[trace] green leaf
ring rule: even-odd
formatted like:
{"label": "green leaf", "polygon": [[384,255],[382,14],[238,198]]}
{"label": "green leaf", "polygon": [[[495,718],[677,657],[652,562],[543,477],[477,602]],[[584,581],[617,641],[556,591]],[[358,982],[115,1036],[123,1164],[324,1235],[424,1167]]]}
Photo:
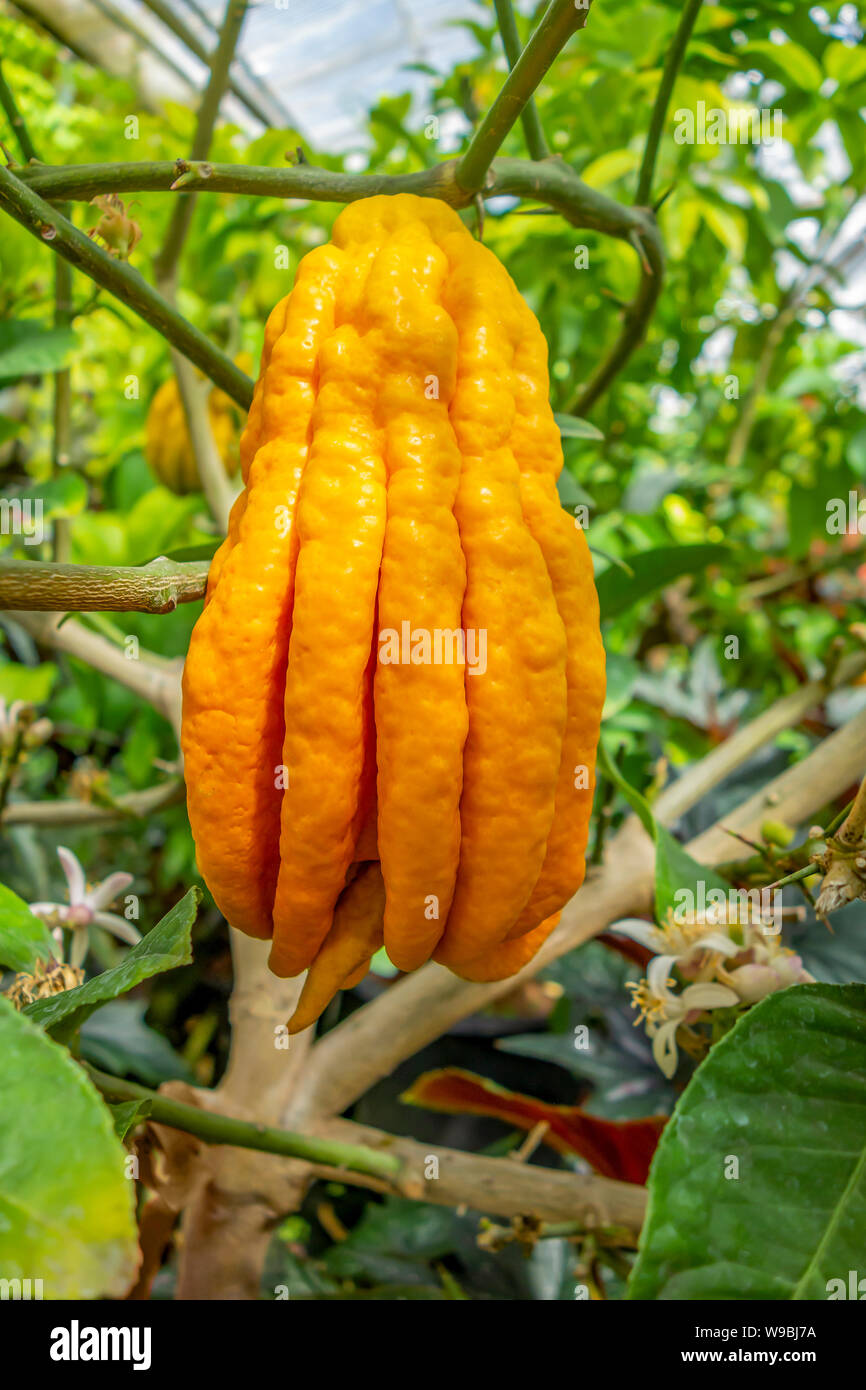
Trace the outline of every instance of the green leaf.
{"label": "green leaf", "polygon": [[701,204],[701,213],[706,224],[718,240],[738,263],[744,259],[746,247],[745,221],[743,217],[704,199]]}
{"label": "green leaf", "polygon": [[848,1282],[849,1271],[862,1268],[864,1217],[866,1213],[866,985],[806,984],[772,994],[751,1010],[714,1046],[689,1083],[663,1135],[649,1175],[650,1205],[629,1287],[629,1298],[677,1300],[817,1300],[847,1296],[833,1280]]}
{"label": "green leaf", "polygon": [[655,909],[657,920],[663,922],[668,911],[680,907],[676,896],[682,892],[688,892],[695,907],[704,900],[701,887],[705,890],[716,889],[727,895],[731,886],[711,869],[695,860],[667,829],[656,823],[655,898]]}
{"label": "green leaf", "polygon": [[843,86],[854,84],[866,77],[866,50],[859,46],[854,47],[838,42],[829,44],[823,56],[825,70],[828,76]]}
{"label": "green leaf", "polygon": [[125,1153],[114,1132],[109,1112],[86,1076],[65,1051],[0,996],[0,1109],[4,1121],[0,1129],[0,1270],[4,1279],[40,1279],[46,1299],[122,1298],[134,1278],[139,1261],[134,1216],[134,1184],[124,1176]]}
{"label": "green leaf", "polygon": [[64,367],[70,354],[76,346],[76,335],[69,329],[46,328],[36,320],[14,320],[0,324],[0,383],[10,382],[25,376],[54,372]]}
{"label": "green leaf", "polygon": [[216,537],[211,541],[199,545],[183,547],[169,551],[161,556],[153,555],[151,559],[163,558],[178,562],[199,561],[208,561],[212,559],[219,547],[223,542],[220,537]]}
{"label": "green leaf", "polygon": [[109,1104],[108,1108],[111,1114],[115,1132],[120,1140],[124,1140],[129,1132],[137,1125],[148,1118],[152,1110],[153,1102],[149,1099]]}
{"label": "green leaf", "polygon": [[575,438],[599,440],[604,440],[604,434],[594,425],[584,418],[566,414],[555,414],[554,418],[559,428],[562,438]]}
{"label": "green leaf", "polygon": [[597,760],[599,768],[620,791],[653,839],[656,835],[656,822],[648,802],[643,796],[627,782],[611,757],[603,739],[598,743]]}
{"label": "green leaf", "polygon": [[635,683],[642,671],[639,664],[621,653],[608,653],[606,667],[607,677],[603,721],[608,720],[629,704]]}
{"label": "green leaf", "polygon": [[861,478],[866,478],[866,429],[860,429],[848,442],[846,455],[848,464],[854,473]]}
{"label": "green leaf", "polygon": [[26,423],[23,419],[21,421],[0,413],[0,445],[15,437],[24,430]]}
{"label": "green leaf", "polygon": [[728,893],[730,885],[712,870],[695,860],[665,827],[659,825],[646,798],[628,783],[611,757],[603,740],[599,741],[597,757],[599,769],[611,780],[625,798],[654,841],[656,847],[655,868],[655,916],[662,923],[668,910],[678,907],[676,894],[684,890],[691,892],[695,904],[703,900],[699,887],[702,883],[706,891],[712,888]]}
{"label": "green leaf", "polygon": [[54,957],[53,940],[45,922],[31,912],[26,903],[7,887],[0,882],[0,967],[20,972],[32,973],[38,959],[47,960]]}
{"label": "green leaf", "polygon": [[738,49],[738,58],[754,57],[765,60],[753,64],[768,75],[776,77],[788,86],[793,85],[807,91],[817,91],[823,80],[822,69],[816,60],[801,46],[788,40],[783,44],[776,44],[769,40],[756,40]]}
{"label": "green leaf", "polygon": [[179,1079],[192,1082],[194,1078],[192,1071],[163,1035],[147,1025],[143,1019],[148,1006],[146,1000],[122,999],[107,1003],[82,1024],[79,1041],[81,1056],[99,1068],[117,1076],[132,1075],[148,1085],[157,1086],[166,1080]]}
{"label": "green leaf", "polygon": [[675,581],[684,575],[702,573],[708,566],[721,564],[730,558],[730,549],[722,544],[701,543],[692,545],[660,547],[623,556],[631,571],[631,576],[618,567],[611,566],[596,579],[602,619],[610,619],[628,610],[631,606],[657,590]]}
{"label": "green leaf", "polygon": [[87,1017],[102,1004],[123,994],[153,975],[190,963],[192,959],[190,935],[201,896],[200,889],[193,887],[169,912],[128,954],[122,962],[74,989],[35,1002],[27,1007],[26,1013],[48,1031],[59,1029],[57,1036],[63,1040],[71,1036]]}
{"label": "green leaf", "polygon": [[47,521],[55,518],[76,515],[84,511],[88,503],[88,493],[85,479],[70,469],[67,469],[56,477],[39,484],[27,487],[27,496],[42,503],[43,511],[43,520]]}
{"label": "green leaf", "polygon": [[606,152],[585,166],[581,172],[581,179],[590,186],[596,188],[605,187],[623,176],[636,170],[640,156],[638,150],[620,149]]}
{"label": "green leaf", "polygon": [[57,677],[58,669],[54,663],[45,662],[35,666],[26,666],[17,663],[3,662],[0,666],[0,695],[8,704],[18,700],[24,700],[35,705],[41,705],[47,701]]}

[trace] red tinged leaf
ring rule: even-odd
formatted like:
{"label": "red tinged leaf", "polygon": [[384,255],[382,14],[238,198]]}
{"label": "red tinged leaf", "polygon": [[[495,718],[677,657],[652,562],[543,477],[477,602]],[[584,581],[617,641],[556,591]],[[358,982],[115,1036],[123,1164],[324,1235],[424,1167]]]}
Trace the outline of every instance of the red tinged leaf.
{"label": "red tinged leaf", "polygon": [[575,1153],[583,1157],[600,1175],[642,1185],[646,1182],[649,1166],[667,1116],[660,1115],[628,1121],[612,1121],[589,1114],[580,1107],[550,1104],[502,1087],[487,1079],[458,1068],[445,1068],[422,1074],[400,1098],[406,1103],[447,1113],[466,1113],[493,1117],[527,1131],[543,1122],[548,1126],[542,1141],[561,1154]]}

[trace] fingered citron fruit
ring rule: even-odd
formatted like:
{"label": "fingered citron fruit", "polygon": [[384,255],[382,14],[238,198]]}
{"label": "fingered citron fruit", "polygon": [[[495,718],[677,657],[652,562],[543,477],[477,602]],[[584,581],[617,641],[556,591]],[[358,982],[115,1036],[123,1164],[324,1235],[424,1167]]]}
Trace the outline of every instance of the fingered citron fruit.
{"label": "fingered citron fruit", "polygon": [[205,608],[193,632],[184,678],[183,742],[190,818],[202,874],[231,926],[271,942],[270,967],[279,977],[310,971],[291,1030],[309,1025],[338,989],[359,979],[382,942],[396,967],[410,972],[432,957],[469,981],[505,979],[531,959],[582,882],[604,685],[604,658],[591,559],[584,534],[560,505],[556,483],[562,464],[560,436],[548,399],[547,348],[538,323],[497,258],[471,236],[455,212],[438,200],[398,194],[354,202],[338,216],[331,240],[301,260],[293,289],[268,319],[258,382],[240,450],[244,484],[210,573]]}

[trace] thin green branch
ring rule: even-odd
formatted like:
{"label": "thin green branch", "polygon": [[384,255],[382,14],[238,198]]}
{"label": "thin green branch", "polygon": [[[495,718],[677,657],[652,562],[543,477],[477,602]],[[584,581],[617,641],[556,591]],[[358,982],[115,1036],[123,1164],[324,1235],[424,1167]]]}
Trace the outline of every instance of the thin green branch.
{"label": "thin green branch", "polygon": [[0,104],[5,112],[22,152],[24,159],[28,161],[37,159],[35,148],[32,142],[25,122],[19,111],[12,92],[7,83],[0,64]]}
{"label": "thin green branch", "polygon": [[640,283],[635,299],[624,309],[621,330],[610,352],[598,365],[587,382],[578,389],[564,407],[565,412],[584,417],[604,394],[644,338],[662,288],[664,272],[664,263],[661,239],[652,214],[648,212],[652,229],[640,237],[639,244],[643,253]]}
{"label": "thin green branch", "polygon": [[[53,472],[57,477],[70,462],[71,432],[71,372],[69,367],[63,367],[54,373],[53,406]],[[58,329],[67,329],[72,321],[72,273],[70,265],[58,256],[55,260],[55,299],[54,322]],[[56,562],[68,561],[70,550],[70,518],[57,516],[53,522],[53,557]],[[68,208],[59,209],[64,215],[68,215]]]}
{"label": "thin green branch", "polygon": [[[209,152],[222,98],[228,85],[229,72],[247,11],[247,0],[228,0],[217,45],[210,62],[210,74],[201,102],[191,149],[191,162],[205,161]],[[190,197],[176,199],[162,248],[154,263],[154,272],[157,282],[165,289],[175,275],[180,254],[192,221],[196,199]]]}
{"label": "thin green branch", "polygon": [[[494,0],[499,30],[510,69],[514,68],[519,60],[522,50],[511,0]],[[549,157],[550,153],[534,100],[530,98],[521,114],[521,120],[528,150],[533,160],[541,160]]]}
{"label": "thin green branch", "polygon": [[605,393],[644,338],[661,291],[664,271],[662,243],[656,225],[654,211],[648,207],[658,150],[674,84],[703,0],[686,0],[674,38],[666,56],[661,81],[653,108],[638,181],[636,204],[645,208],[652,225],[652,235],[637,234],[632,240],[641,260],[641,279],[635,299],[625,308],[621,330],[609,354],[598,365],[588,380],[574,394],[564,408],[569,411],[584,417]]}
{"label": "thin green branch", "polygon": [[191,1134],[209,1144],[228,1145],[295,1158],[326,1167],[362,1173],[388,1180],[398,1176],[402,1166],[399,1158],[364,1146],[307,1136],[222,1115],[171,1099],[138,1084],[111,1076],[85,1063],[85,1068],[94,1084],[110,1100],[148,1102],[150,1120]]}
{"label": "thin green branch", "polygon": [[99,611],[164,613],[172,611],[180,603],[196,601],[204,596],[209,568],[209,561],[174,562],[159,558],[143,566],[93,566],[21,560],[0,561],[0,610],[44,611],[53,613]]}
{"label": "thin green branch", "polygon": [[456,178],[460,187],[474,193],[483,188],[492,161],[515,122],[521,114],[544,76],[570,37],[586,24],[591,0],[585,0],[585,7],[576,5],[575,0],[551,0],[550,5],[471,140],[469,146],[458,164]]}
{"label": "thin green branch", "polygon": [[[472,206],[475,195],[458,186],[455,176],[458,161],[445,161],[427,170],[398,176],[340,173],[308,165],[280,168],[219,164],[194,165],[180,159],[176,162],[146,162],[68,166],[36,166],[15,171],[19,180],[46,199],[88,200],[100,193],[164,192],[174,188],[182,196],[190,192],[231,193],[328,202],[347,203],[374,195],[406,192],[435,197],[458,209]],[[493,161],[482,197],[488,198],[507,194],[544,202],[576,226],[596,230],[627,240],[635,233],[644,238],[652,232],[655,220],[644,209],[628,207],[586,184],[561,160],[538,162],[504,156]]]}
{"label": "thin green branch", "polygon": [[36,238],[48,242],[56,253],[120,299],[175,346],[243,408],[248,408],[252,399],[253,383],[232,361],[213,346],[206,336],[177,313],[128,263],[111,257],[10,170],[0,167],[0,206]]}
{"label": "thin green branch", "polygon": [[638,205],[649,204],[657,155],[673,87],[703,0],[686,0],[672,43],[666,55],[660,84],[654,104],[639,175],[636,199]]}
{"label": "thin green branch", "polygon": [[173,161],[94,164],[75,166],[36,166],[16,171],[19,179],[48,200],[69,199],[87,201],[98,193],[161,192],[172,190],[184,195],[193,192],[233,193],[291,199],[346,203],[379,193],[413,192],[441,197],[455,207],[470,205],[474,195],[455,187],[453,173],[457,161],[445,162],[432,168],[403,176],[341,173],[306,164],[280,168],[234,164],[197,163],[180,159]]}

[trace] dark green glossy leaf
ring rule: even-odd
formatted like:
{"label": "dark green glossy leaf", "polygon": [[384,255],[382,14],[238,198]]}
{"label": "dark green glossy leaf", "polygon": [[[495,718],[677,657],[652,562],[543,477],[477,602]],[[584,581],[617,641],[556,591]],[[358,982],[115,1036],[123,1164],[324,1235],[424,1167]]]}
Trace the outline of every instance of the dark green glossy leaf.
{"label": "dark green glossy leaf", "polygon": [[44,921],[32,913],[26,903],[7,887],[0,883],[0,967],[20,972],[32,972],[38,960],[47,960],[53,956],[53,942],[48,928]]}
{"label": "dark green glossy leaf", "polygon": [[722,565],[730,559],[731,551],[725,544],[706,544],[667,546],[630,554],[623,557],[632,572],[629,576],[622,568],[611,566],[597,578],[597,583],[602,619],[610,619],[624,612],[659,589],[686,575],[700,574],[710,565]]}
{"label": "dark green glossy leaf", "polygon": [[850,1270],[862,1270],[863,1232],[866,1227],[866,985],[807,984],[790,988],[763,1000],[717,1043],[688,1085],[661,1140],[651,1169],[649,1210],[628,1294],[635,1299],[752,1299],[817,1300],[846,1296]]}
{"label": "dark green glossy leaf", "polygon": [[67,1039],[94,1010],[102,1004],[127,992],[153,975],[190,963],[192,956],[190,936],[201,895],[199,888],[191,888],[180,902],[131,950],[120,964],[106,971],[73,990],[38,1001],[28,1007],[26,1012],[48,1031],[56,1031],[60,1038]]}

